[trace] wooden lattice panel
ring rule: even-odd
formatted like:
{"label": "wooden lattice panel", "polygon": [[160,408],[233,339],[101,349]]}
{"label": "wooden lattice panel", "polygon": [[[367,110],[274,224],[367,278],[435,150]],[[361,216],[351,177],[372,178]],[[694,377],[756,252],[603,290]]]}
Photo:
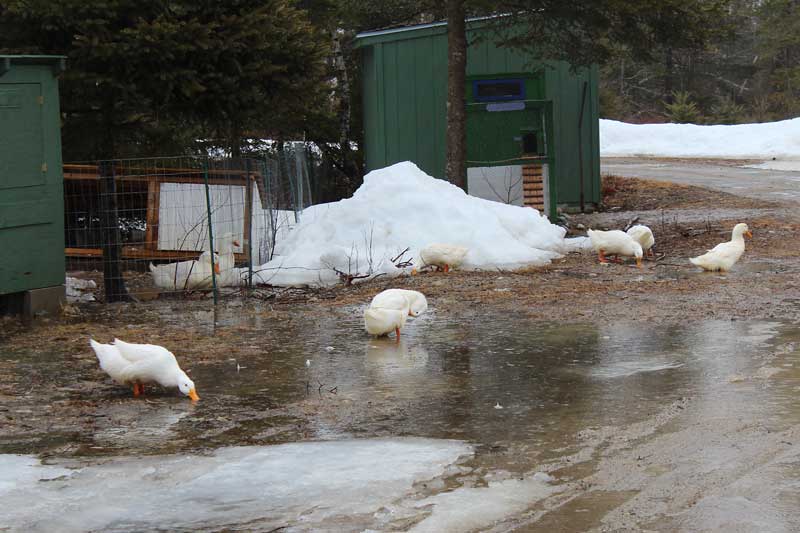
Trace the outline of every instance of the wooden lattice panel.
{"label": "wooden lattice panel", "polygon": [[543,165],[535,163],[522,166],[523,184],[523,202],[525,206],[532,207],[543,213],[545,206],[544,190],[543,171]]}

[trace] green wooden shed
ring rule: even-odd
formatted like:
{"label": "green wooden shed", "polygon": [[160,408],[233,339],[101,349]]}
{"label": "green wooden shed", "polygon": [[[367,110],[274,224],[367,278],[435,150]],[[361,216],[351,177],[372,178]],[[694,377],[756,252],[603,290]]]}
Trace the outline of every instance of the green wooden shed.
{"label": "green wooden shed", "polygon": [[[496,29],[486,19],[468,22],[467,85],[466,89],[467,127],[468,193],[517,205],[532,205],[552,214],[556,205],[572,210],[582,203],[589,207],[598,205],[600,190],[598,69],[594,67],[573,72],[565,62],[542,63],[521,50],[498,46]],[[357,35],[357,45],[362,52],[363,116],[366,167],[371,170],[409,159],[432,176],[445,177],[447,66],[447,23],[435,23],[386,30],[365,32]]]}
{"label": "green wooden shed", "polygon": [[59,98],[57,76],[65,67],[65,58],[58,56],[0,56],[0,247],[4,252],[0,265],[0,311],[32,315],[42,310],[56,311],[64,298],[65,267],[64,248],[63,181],[61,151]]}

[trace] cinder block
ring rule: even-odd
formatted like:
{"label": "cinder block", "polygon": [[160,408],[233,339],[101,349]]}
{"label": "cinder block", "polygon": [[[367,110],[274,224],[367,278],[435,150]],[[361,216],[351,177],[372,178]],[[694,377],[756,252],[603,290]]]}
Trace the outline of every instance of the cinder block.
{"label": "cinder block", "polygon": [[23,310],[23,315],[27,318],[33,318],[41,314],[46,313],[52,315],[58,315],[61,311],[62,307],[66,300],[66,291],[64,285],[29,290],[24,293]]}

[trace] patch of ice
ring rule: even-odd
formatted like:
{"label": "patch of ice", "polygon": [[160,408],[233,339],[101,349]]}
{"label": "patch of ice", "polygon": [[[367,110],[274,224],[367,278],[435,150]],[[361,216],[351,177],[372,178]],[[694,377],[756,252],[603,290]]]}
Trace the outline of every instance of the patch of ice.
{"label": "patch of ice", "polygon": [[[2,510],[3,503],[10,495],[19,491],[33,490],[38,483],[70,474],[70,470],[61,467],[49,466],[42,466],[35,457],[20,455],[0,455],[0,471],[2,475],[0,479],[0,510]],[[3,513],[0,513],[0,526],[3,525]]]}
{"label": "patch of ice", "polygon": [[655,372],[683,367],[684,364],[676,361],[670,362],[648,361],[618,361],[592,368],[590,372],[592,376],[599,378],[612,378],[627,377],[641,373]]}
{"label": "patch of ice", "polygon": [[757,159],[771,158],[788,159],[800,157],[800,117],[779,122],[733,125],[657,124],[636,125],[610,120],[600,120],[600,152],[603,157],[650,156],[665,157]]}
{"label": "patch of ice", "polygon": [[334,269],[347,273],[379,273],[392,276],[403,273],[390,261],[408,247],[404,257],[418,259],[420,250],[429,244],[438,242],[464,246],[469,249],[462,269],[507,268],[542,265],[566,252],[584,247],[582,239],[564,240],[565,229],[552,224],[535,209],[508,205],[467,195],[463,190],[443,180],[433,178],[408,161],[368,173],[362,185],[351,198],[337,202],[313,206],[303,212],[300,222],[281,245],[281,256],[257,268],[253,279],[258,283],[289,286],[334,284],[339,280]]}
{"label": "patch of ice", "polygon": [[534,477],[496,481],[490,481],[486,487],[461,488],[424,499],[414,504],[419,508],[431,506],[431,514],[408,531],[412,532],[424,532],[439,533],[447,531],[471,531],[487,528],[511,516],[524,512],[541,500],[559,491],[559,488]]}
{"label": "patch of ice", "polygon": [[0,530],[23,531],[58,531],[180,529],[235,529],[239,526],[269,528],[297,525],[304,528],[334,530],[343,518],[357,514],[372,514],[396,499],[410,497],[416,482],[437,478],[459,457],[472,452],[472,447],[460,441],[408,438],[299,443],[261,447],[241,447],[221,449],[208,456],[170,456],[117,459],[98,465],[78,464],[75,470],[42,464],[32,456],[0,455]]}
{"label": "patch of ice", "polygon": [[800,171],[800,160],[778,159],[767,161],[757,164],[749,165],[743,165],[744,168],[750,168],[767,170],[786,171],[793,172]]}
{"label": "patch of ice", "polygon": [[765,366],[761,367],[756,371],[755,376],[758,379],[764,379],[764,380],[772,378],[775,375],[783,371],[783,369],[774,367]]}

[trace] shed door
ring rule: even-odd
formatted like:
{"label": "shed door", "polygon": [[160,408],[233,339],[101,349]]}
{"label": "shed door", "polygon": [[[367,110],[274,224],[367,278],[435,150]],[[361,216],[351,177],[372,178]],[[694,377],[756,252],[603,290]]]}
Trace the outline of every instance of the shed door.
{"label": "shed door", "polygon": [[0,189],[7,189],[40,185],[45,183],[46,171],[43,167],[44,160],[41,85],[37,83],[27,83],[25,84],[0,84]]}

